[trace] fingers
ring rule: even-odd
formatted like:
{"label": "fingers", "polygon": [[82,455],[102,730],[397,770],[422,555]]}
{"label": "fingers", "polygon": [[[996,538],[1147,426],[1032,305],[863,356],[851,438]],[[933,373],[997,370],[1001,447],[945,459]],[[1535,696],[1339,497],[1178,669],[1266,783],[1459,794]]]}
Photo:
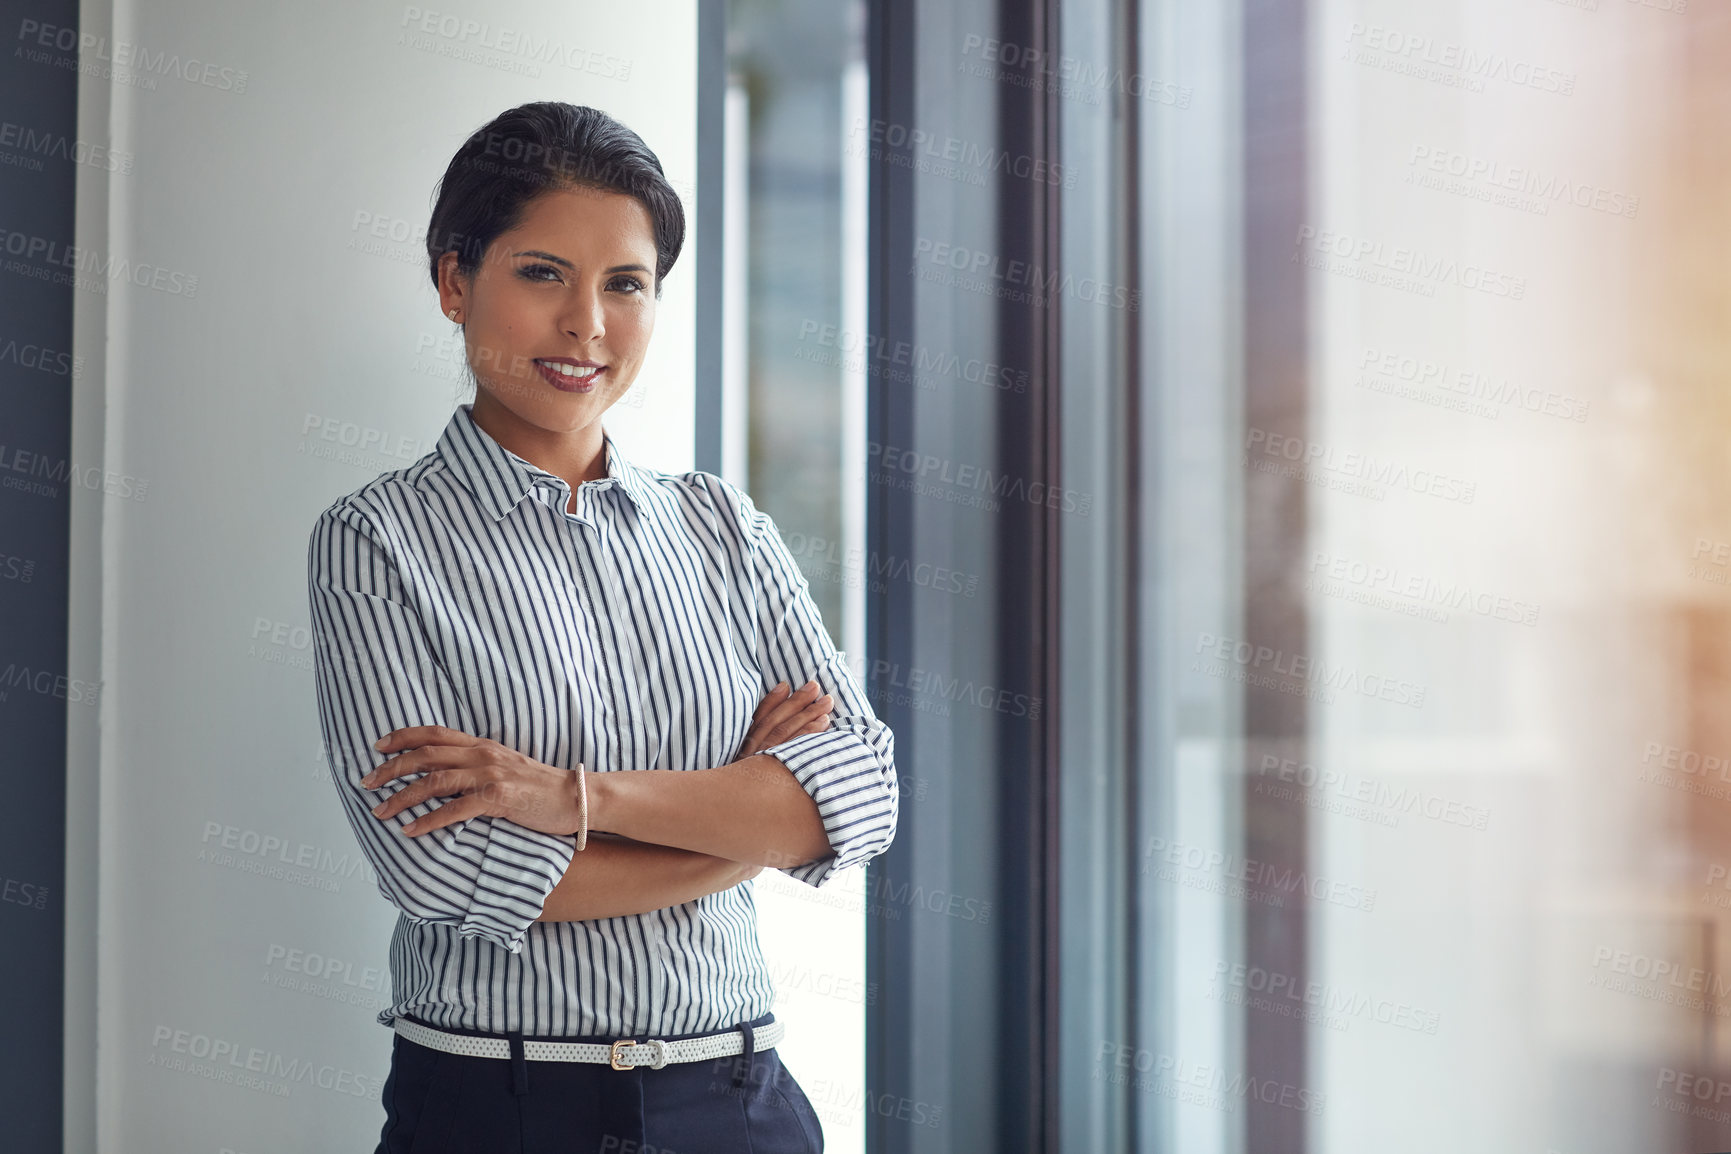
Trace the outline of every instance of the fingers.
{"label": "fingers", "polygon": [[416,747],[389,759],[374,768],[361,779],[361,784],[368,789],[374,789],[395,778],[440,767],[452,767],[472,761],[470,747],[432,744]]}
{"label": "fingers", "polygon": [[474,785],[475,779],[474,774],[451,770],[437,770],[430,773],[424,778],[403,788],[377,804],[372,810],[375,817],[386,820],[406,809],[432,798],[460,793]]}
{"label": "fingers", "polygon": [[784,697],[780,696],[780,686],[772,690],[770,696],[766,698],[755,720],[764,727],[773,729],[800,715],[814,703],[825,699],[819,696],[821,688],[814,679]]}
{"label": "fingers", "polygon": [[407,836],[421,836],[434,830],[479,816],[485,812],[485,803],[478,795],[468,794],[443,804],[426,814],[402,827],[402,833]]}
{"label": "fingers", "polygon": [[[778,683],[766,696],[754,714],[746,739],[738,756],[748,756],[794,736],[827,728],[827,715],[834,705],[834,698],[828,694],[820,694],[820,687],[814,679],[795,691],[788,690],[786,682]],[[826,719],[818,729],[810,728],[820,718]]]}
{"label": "fingers", "polygon": [[769,690],[754,712],[754,718],[761,716],[768,710],[779,704],[785,704],[792,699],[802,696],[809,696],[816,690],[820,688],[813,678],[797,690],[789,690],[789,683],[785,681],[779,682]]}
{"label": "fingers", "polygon": [[408,783],[372,808],[371,813],[380,820],[392,819],[435,798],[457,795],[401,828],[404,833],[414,836],[483,815],[503,815],[542,832],[559,832],[575,816],[567,771],[541,764],[491,742],[478,741],[469,746],[424,746],[390,759],[362,781],[426,771],[418,780]]}
{"label": "fingers", "polygon": [[754,711],[753,718],[754,723],[759,720],[772,704],[780,701],[787,692],[788,683],[784,681],[777,683],[765,696]]}
{"label": "fingers", "polygon": [[374,749],[381,752],[432,744],[468,745],[477,743],[482,739],[442,726],[417,726],[395,730],[378,739],[374,744]]}
{"label": "fingers", "polygon": [[829,712],[833,706],[833,698],[826,694],[791,716],[781,720],[770,729],[770,738],[765,744],[773,745],[805,732],[812,723],[821,719],[827,724]]}

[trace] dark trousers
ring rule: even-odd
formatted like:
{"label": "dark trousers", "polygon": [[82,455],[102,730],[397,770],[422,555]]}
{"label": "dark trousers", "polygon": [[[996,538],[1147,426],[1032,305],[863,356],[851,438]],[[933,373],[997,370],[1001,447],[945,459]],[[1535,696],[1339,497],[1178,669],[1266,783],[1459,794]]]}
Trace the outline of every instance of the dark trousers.
{"label": "dark trousers", "polygon": [[[711,1060],[617,1071],[604,1064],[532,1060],[522,1058],[521,1035],[511,1036],[514,1054],[510,1060],[449,1054],[393,1034],[392,1062],[382,1095],[387,1116],[376,1154],[819,1154],[823,1148],[822,1129],[812,1105],[773,1049],[752,1053],[749,1029],[774,1020],[770,1014],[740,1025],[748,1047],[743,1054]],[[613,1038],[539,1038],[543,1040],[608,1044]],[[666,1041],[699,1035],[666,1035]]]}

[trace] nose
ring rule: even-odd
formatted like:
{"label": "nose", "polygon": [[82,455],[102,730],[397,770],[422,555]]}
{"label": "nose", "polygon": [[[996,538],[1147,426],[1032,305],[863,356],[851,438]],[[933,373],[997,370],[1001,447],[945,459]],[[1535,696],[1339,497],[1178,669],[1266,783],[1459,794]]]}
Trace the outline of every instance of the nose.
{"label": "nose", "polygon": [[561,319],[562,327],[566,332],[581,341],[593,341],[605,336],[605,320],[603,295],[599,288],[587,285],[578,285],[569,296],[567,307]]}

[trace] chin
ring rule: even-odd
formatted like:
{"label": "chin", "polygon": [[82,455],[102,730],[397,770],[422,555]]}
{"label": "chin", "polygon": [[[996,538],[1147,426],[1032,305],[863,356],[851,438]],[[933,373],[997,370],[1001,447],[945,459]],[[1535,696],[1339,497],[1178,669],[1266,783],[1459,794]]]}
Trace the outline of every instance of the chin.
{"label": "chin", "polygon": [[[584,396],[555,397],[535,405],[535,423],[551,431],[570,432],[589,425],[611,407],[617,397],[602,398],[591,395]],[[525,419],[532,419],[529,414],[524,414]]]}

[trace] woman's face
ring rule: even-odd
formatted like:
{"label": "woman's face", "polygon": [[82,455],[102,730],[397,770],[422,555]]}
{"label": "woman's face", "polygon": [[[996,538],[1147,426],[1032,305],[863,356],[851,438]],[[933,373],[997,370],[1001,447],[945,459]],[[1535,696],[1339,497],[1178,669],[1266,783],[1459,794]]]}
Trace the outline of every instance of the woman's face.
{"label": "woman's face", "polygon": [[651,216],[642,203],[623,193],[576,188],[545,192],[529,202],[517,227],[493,239],[473,277],[460,274],[455,253],[445,253],[440,262],[440,299],[447,317],[454,308],[463,322],[468,362],[485,396],[526,423],[553,433],[573,432],[592,423],[630,388],[641,366],[653,328],[656,253]]}

